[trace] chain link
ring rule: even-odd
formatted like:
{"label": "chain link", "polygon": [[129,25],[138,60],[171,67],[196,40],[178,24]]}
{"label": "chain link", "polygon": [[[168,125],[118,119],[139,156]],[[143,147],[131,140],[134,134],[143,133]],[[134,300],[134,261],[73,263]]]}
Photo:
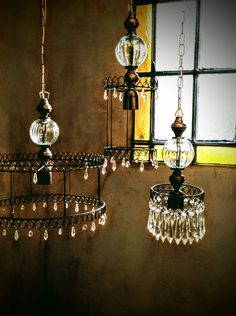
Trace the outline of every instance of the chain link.
{"label": "chain link", "polygon": [[45,55],[45,30],[46,26],[47,8],[47,0],[41,0],[41,36],[42,34],[41,41],[41,90],[39,93],[40,97],[43,98],[49,98],[49,92],[46,91],[46,74]]}
{"label": "chain link", "polygon": [[184,79],[183,76],[183,59],[185,52],[185,35],[184,31],[185,15],[185,11],[182,11],[183,15],[181,23],[181,32],[179,36],[179,52],[178,50],[179,58],[178,76],[177,80],[178,96],[178,106],[176,111],[175,116],[179,116],[181,117],[183,116],[183,112],[181,108],[182,102],[182,91]]}

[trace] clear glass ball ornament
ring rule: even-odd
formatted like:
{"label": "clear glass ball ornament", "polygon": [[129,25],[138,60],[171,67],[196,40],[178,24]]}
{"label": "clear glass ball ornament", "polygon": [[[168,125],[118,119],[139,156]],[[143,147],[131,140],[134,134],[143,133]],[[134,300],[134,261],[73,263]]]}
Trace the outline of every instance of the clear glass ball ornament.
{"label": "clear glass ball ornament", "polygon": [[143,63],[147,55],[147,48],[145,43],[143,39],[140,37],[134,34],[130,35],[127,35],[121,38],[117,45],[116,44],[115,53],[116,57],[118,61],[121,65],[125,67],[130,66],[137,67]]}
{"label": "clear glass ball ornament", "polygon": [[163,159],[166,165],[171,168],[178,169],[183,169],[190,165],[194,158],[194,149],[190,141],[183,137],[174,137],[170,140],[169,140],[164,144],[162,152],[163,156]]}
{"label": "clear glass ball ornament", "polygon": [[56,142],[59,136],[59,128],[56,122],[54,122],[51,118],[48,118],[44,119],[38,119],[33,122],[30,127],[29,131],[31,140],[38,145],[50,145]]}

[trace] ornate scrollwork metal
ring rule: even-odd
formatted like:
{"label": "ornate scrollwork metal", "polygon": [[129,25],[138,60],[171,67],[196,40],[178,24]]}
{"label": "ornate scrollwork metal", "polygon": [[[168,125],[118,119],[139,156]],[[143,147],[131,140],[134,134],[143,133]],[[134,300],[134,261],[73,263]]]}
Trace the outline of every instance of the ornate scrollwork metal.
{"label": "ornate scrollwork metal", "polygon": [[[126,81],[124,76],[115,76],[113,77],[108,77],[104,79],[104,89],[107,90],[111,91],[115,89],[120,92],[124,92],[128,90],[129,88]],[[140,92],[144,90],[145,92],[149,91],[153,91],[157,89],[158,85],[158,80],[154,77],[139,77],[138,81],[135,84],[135,89]]]}
{"label": "ornate scrollwork metal", "polygon": [[[96,168],[100,166],[104,163],[104,157],[99,154],[77,153],[53,153],[52,159],[49,160],[47,166],[52,172],[67,171],[72,171],[84,169]],[[41,166],[41,162],[38,158],[38,153],[12,153],[6,154],[0,154],[0,172],[33,172],[38,170]]]}

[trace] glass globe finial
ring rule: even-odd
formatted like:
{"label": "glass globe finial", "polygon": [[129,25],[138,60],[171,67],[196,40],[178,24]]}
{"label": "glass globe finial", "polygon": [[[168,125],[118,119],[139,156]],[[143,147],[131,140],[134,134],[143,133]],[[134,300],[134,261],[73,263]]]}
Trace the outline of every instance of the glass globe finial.
{"label": "glass globe finial", "polygon": [[56,142],[59,136],[59,128],[56,122],[55,122],[49,117],[45,119],[41,118],[36,120],[31,124],[29,134],[30,132],[30,137],[32,141],[38,145],[49,145],[49,146]]}
{"label": "glass globe finial", "polygon": [[115,50],[115,54],[118,61],[122,66],[127,67],[137,67],[143,63],[147,55],[147,48],[145,43],[143,39],[135,34],[134,34],[123,36],[120,40],[116,46]]}
{"label": "glass globe finial", "polygon": [[194,149],[190,141],[185,138],[181,137],[174,137],[170,140],[169,140],[164,144],[162,153],[163,155],[163,159],[166,165],[171,168],[174,169],[183,169],[190,165],[194,158]]}

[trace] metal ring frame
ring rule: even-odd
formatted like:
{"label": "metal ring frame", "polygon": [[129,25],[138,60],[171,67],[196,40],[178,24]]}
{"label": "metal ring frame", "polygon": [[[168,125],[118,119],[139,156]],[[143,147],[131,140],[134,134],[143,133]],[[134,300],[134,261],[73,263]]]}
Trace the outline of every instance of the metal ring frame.
{"label": "metal ring frame", "polygon": [[[84,169],[96,168],[101,166],[104,162],[104,157],[99,154],[77,153],[53,153],[53,157],[50,160],[47,165],[51,172],[72,171]],[[38,153],[10,153],[8,154],[0,154],[0,172],[36,172],[42,163],[38,158]]]}
{"label": "metal ring frame", "polygon": [[[129,88],[126,82],[124,76],[118,76],[110,77],[110,76],[104,79],[104,89],[107,90],[114,90],[114,88],[119,92],[124,92],[128,90]],[[152,77],[139,77],[138,81],[135,84],[135,88],[136,90],[141,92],[142,90],[147,91],[152,91],[156,90],[158,86],[158,82],[156,78]]]}
{"label": "metal ring frame", "polygon": [[114,147],[116,146],[110,147],[109,146],[104,148],[104,156],[108,158],[112,157],[117,161],[121,161],[125,158],[126,160],[135,161],[139,162],[144,160],[148,160],[152,162],[155,159],[157,159],[157,151],[156,149],[138,146],[132,147]]}
{"label": "metal ring frame", "polygon": [[[0,227],[5,228],[23,229],[26,228],[30,229],[37,228],[35,229],[46,228],[56,228],[74,226],[72,225],[78,224],[78,225],[97,220],[104,214],[106,210],[106,206],[104,202],[98,199],[93,197],[79,196],[75,195],[51,194],[38,194],[34,195],[18,196],[11,199],[6,199],[0,200],[0,207],[10,206],[11,210],[11,215],[7,216],[0,216]],[[59,202],[74,203],[78,203],[81,205],[87,205],[93,207],[91,211],[87,211],[76,213],[66,214],[64,208],[64,215],[57,216],[37,217],[15,217],[14,207],[18,205],[25,204],[29,204],[33,202],[48,202],[46,203],[54,202],[61,203]],[[5,213],[5,208],[0,211]]]}
{"label": "metal ring frame", "polygon": [[[7,154],[0,154],[0,173],[10,173],[10,184],[11,188],[10,197],[0,199],[0,227],[4,229],[8,228],[19,229],[41,229],[69,227],[95,221],[100,219],[106,211],[106,207],[105,202],[101,201],[100,196],[100,169],[104,162],[104,157],[99,154],[75,153],[54,153],[52,159],[46,164],[49,170],[55,172],[62,172],[64,179],[64,186],[63,193],[51,193],[23,195],[16,195],[13,188],[13,175],[19,173],[27,173],[31,174],[36,171],[41,167],[42,163],[38,158],[37,153],[18,153],[14,154],[11,153]],[[65,175],[71,171],[82,170],[97,169],[98,173],[97,184],[98,196],[96,197],[67,194],[66,189],[67,183]],[[33,212],[32,208],[27,213],[19,208],[23,205],[25,209],[29,208],[29,204],[36,203],[38,211]],[[52,203],[58,203],[57,215],[53,212]],[[81,208],[71,210],[72,203],[74,208],[77,204],[84,207],[82,211]],[[44,202],[48,207],[43,206]],[[45,212],[41,211],[45,207]]]}

